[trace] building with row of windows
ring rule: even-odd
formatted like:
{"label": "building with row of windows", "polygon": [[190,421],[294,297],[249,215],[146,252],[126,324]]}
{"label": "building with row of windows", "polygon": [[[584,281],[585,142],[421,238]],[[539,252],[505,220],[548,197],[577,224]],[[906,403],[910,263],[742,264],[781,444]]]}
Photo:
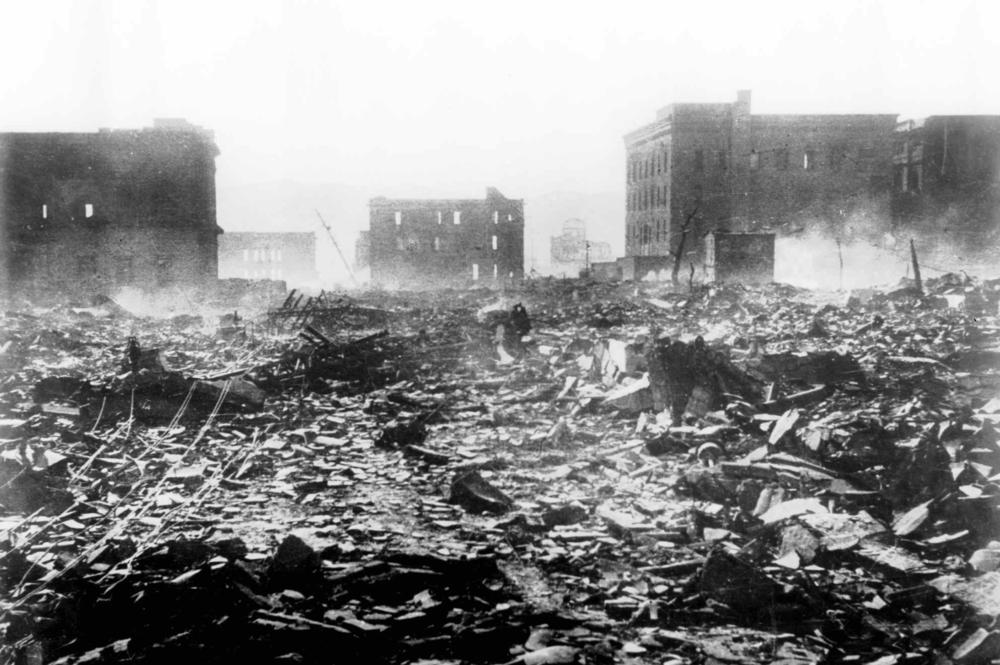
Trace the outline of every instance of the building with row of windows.
{"label": "building with row of windows", "polygon": [[358,256],[358,264],[370,267],[372,284],[385,288],[409,288],[413,289],[476,286],[496,287],[518,283],[523,277],[524,218],[523,200],[506,199],[496,188],[487,188],[486,199],[392,199],[377,197],[370,201],[369,230],[357,247],[368,256]]}
{"label": "building with row of windows", "polygon": [[752,115],[750,91],[739,91],[735,102],[710,104],[673,104],[658,111],[655,121],[626,135],[626,252],[624,271],[628,275],[634,257],[659,257],[665,266],[680,252],[686,261],[701,262],[706,235],[714,231],[748,231],[780,228],[790,222],[844,208],[846,202],[889,189],[892,145],[896,115]]}
{"label": "building with row of windows", "polygon": [[270,232],[262,233],[240,232],[228,232],[219,239],[219,277],[226,278],[285,281],[288,285],[298,288],[314,286],[318,281],[316,266],[316,238],[313,232]]}
{"label": "building with row of windows", "polygon": [[793,231],[814,223],[834,230],[856,209],[885,211],[896,224],[910,224],[920,219],[933,223],[947,216],[962,222],[959,231],[979,238],[998,229],[1000,173],[1000,116],[935,116],[919,122],[897,123],[897,114],[803,115],[752,114],[750,91],[743,90],[732,103],[674,104],[658,110],[655,121],[626,135],[625,257],[619,262],[624,278],[637,275],[637,266],[666,268],[680,255],[683,265],[703,263],[706,237],[713,232]]}

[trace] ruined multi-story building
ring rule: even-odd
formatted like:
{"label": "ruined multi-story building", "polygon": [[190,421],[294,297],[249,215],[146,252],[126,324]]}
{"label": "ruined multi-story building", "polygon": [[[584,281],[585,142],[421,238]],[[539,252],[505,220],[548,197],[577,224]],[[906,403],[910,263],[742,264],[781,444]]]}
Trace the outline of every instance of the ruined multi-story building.
{"label": "ruined multi-story building", "polygon": [[508,285],[522,281],[524,266],[524,217],[523,200],[508,199],[494,188],[487,188],[486,199],[399,199],[375,198],[370,201],[369,256],[372,284],[389,288],[428,288]]}
{"label": "ruined multi-story building", "polygon": [[576,218],[564,221],[561,235],[550,237],[550,254],[551,266],[556,274],[569,274],[575,277],[580,271],[589,269],[590,265],[596,262],[605,262],[612,259],[612,251],[609,243],[588,240],[586,234],[586,225],[584,221]]}
{"label": "ruined multi-story building", "polygon": [[202,285],[217,278],[217,238],[221,231],[216,223],[215,158],[219,153],[211,133],[181,120],[157,120],[152,128],[136,130],[101,130],[95,133],[0,133],[0,287],[6,292],[50,291],[65,293],[100,293],[127,285],[153,290],[176,285]]}
{"label": "ruined multi-story building", "polygon": [[971,247],[1000,239],[1000,116],[963,115],[959,116],[931,116],[921,120],[910,120],[899,123],[894,137],[892,210],[895,224],[913,227],[918,230],[946,234],[955,245]]}
{"label": "ruined multi-story building", "polygon": [[655,121],[626,135],[626,257],[622,260],[624,277],[634,278],[647,269],[666,268],[680,252],[685,260],[701,261],[706,234],[715,231],[777,230],[814,220],[835,223],[851,205],[868,205],[874,199],[888,199],[891,175],[891,144],[897,115],[752,115],[750,91],[739,91],[735,103],[674,104],[659,110]]}
{"label": "ruined multi-story building", "polygon": [[283,281],[293,287],[314,286],[318,280],[316,268],[316,238],[313,232],[285,232],[277,233],[227,232],[219,238],[219,276],[225,278]]}

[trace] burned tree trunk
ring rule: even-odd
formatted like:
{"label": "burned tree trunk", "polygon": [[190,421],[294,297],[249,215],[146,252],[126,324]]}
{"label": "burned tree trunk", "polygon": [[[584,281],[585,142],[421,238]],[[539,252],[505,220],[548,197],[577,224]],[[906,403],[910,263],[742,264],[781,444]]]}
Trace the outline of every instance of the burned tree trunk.
{"label": "burned tree trunk", "polygon": [[672,254],[674,260],[671,275],[671,282],[676,285],[679,280],[679,274],[688,237],[697,214],[700,209],[696,206],[686,217],[680,229],[680,237],[677,248]]}

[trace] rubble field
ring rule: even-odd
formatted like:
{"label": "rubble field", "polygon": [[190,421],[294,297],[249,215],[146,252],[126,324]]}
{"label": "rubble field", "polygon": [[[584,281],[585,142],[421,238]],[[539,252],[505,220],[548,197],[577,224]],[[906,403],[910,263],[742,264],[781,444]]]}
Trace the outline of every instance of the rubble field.
{"label": "rubble field", "polygon": [[488,291],[293,298],[269,311],[139,318],[105,297],[79,305],[12,307],[0,321],[0,663],[155,663],[669,664],[734,663],[988,663],[1000,659],[1000,381],[1000,284],[950,274],[913,286],[830,295],[779,285],[701,287],[679,293],[664,286],[539,281],[502,296]]}

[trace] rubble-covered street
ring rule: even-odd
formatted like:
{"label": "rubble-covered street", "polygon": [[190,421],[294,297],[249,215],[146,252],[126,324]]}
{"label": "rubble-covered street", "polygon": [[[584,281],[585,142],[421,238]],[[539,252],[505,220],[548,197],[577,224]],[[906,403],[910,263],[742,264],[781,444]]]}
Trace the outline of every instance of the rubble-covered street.
{"label": "rubble-covered street", "polygon": [[23,304],[4,313],[0,335],[0,511],[0,622],[4,663],[522,663],[984,663],[1000,654],[1000,320],[1000,284],[950,274],[894,289],[821,294],[787,287],[702,287],[681,294],[661,285],[607,285],[576,281],[537,281],[503,297],[485,290],[290,300],[269,311],[137,317],[110,299],[48,308]]}

